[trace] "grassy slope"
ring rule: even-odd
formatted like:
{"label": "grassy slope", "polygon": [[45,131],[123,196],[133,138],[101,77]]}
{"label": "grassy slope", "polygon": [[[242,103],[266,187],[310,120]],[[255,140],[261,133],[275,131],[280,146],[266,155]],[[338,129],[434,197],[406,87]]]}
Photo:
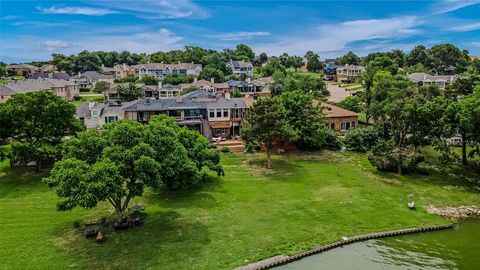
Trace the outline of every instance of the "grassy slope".
{"label": "grassy slope", "polygon": [[[80,236],[80,231],[73,230],[71,222],[88,218],[98,218],[112,210],[105,205],[90,211],[78,210],[61,214],[55,211],[55,195],[40,182],[40,177],[24,170],[8,170],[4,162],[0,177],[0,260],[7,269],[24,269],[26,262],[30,268],[105,268],[118,269],[137,268],[188,269],[228,269],[253,261],[275,255],[293,253],[324,243],[336,240],[342,236],[383,230],[444,223],[444,219],[424,213],[423,207],[427,204],[444,205],[480,204],[480,195],[461,179],[446,177],[444,173],[432,171],[430,175],[400,176],[375,172],[364,157],[352,154],[342,157],[337,153],[325,152],[321,154],[304,155],[294,154],[275,158],[273,171],[265,171],[261,165],[264,160],[263,155],[223,155],[223,162],[227,176],[221,179],[213,178],[205,185],[182,192],[163,194],[151,191],[134,201],[146,205],[148,217],[144,226],[124,232],[107,234],[108,239],[106,243],[99,245]],[[407,196],[413,191],[418,210],[411,211],[406,208]],[[438,167],[461,175],[462,171],[454,167]],[[340,176],[337,175],[337,163],[340,167]]]}

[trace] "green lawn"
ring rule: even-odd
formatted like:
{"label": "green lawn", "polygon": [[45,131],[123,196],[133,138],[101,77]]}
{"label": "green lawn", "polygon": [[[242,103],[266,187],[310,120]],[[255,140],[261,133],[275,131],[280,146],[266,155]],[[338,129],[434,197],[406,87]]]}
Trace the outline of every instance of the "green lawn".
{"label": "green lawn", "polygon": [[[0,260],[2,269],[187,269],[228,269],[261,259],[280,254],[292,254],[320,244],[338,240],[341,236],[394,229],[446,223],[444,219],[424,212],[424,206],[431,203],[439,206],[480,205],[480,195],[466,179],[473,176],[466,170],[457,166],[430,165],[427,173],[408,176],[380,173],[374,170],[363,155],[349,154],[343,156],[337,152],[303,154],[295,153],[274,157],[273,170],[265,170],[262,165],[265,161],[263,154],[226,154],[221,157],[226,174],[223,178],[211,177],[208,182],[183,192],[148,191],[142,198],[135,199],[133,203],[140,203],[146,206],[146,220],[143,226],[123,232],[106,231],[107,241],[101,245],[83,238],[80,230],[73,229],[72,223],[77,220],[100,218],[111,213],[112,209],[105,204],[94,210],[87,211],[78,209],[71,212],[55,212],[56,195],[40,182],[42,176],[25,169],[9,169],[6,161],[0,164]],[[414,193],[417,211],[408,210],[406,206],[408,193]],[[337,164],[340,172],[337,176]]]}

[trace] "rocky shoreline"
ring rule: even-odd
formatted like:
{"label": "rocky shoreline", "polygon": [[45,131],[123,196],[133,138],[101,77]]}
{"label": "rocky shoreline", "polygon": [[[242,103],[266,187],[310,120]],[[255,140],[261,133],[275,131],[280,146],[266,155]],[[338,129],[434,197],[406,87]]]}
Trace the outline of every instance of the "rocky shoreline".
{"label": "rocky shoreline", "polygon": [[448,218],[463,218],[476,217],[480,217],[480,207],[474,206],[470,206],[448,207],[436,207],[432,205],[428,205],[426,208],[427,212],[433,214]]}

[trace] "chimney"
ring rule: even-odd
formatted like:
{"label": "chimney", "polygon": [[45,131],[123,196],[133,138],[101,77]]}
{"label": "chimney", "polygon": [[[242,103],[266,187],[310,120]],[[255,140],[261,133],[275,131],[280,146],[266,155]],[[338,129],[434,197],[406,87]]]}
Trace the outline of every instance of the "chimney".
{"label": "chimney", "polygon": [[225,99],[230,100],[231,97],[229,92],[226,92],[224,95]]}
{"label": "chimney", "polygon": [[215,78],[211,77],[211,83],[214,83],[214,79]]}
{"label": "chimney", "polygon": [[194,79],[193,84],[197,84],[198,80],[197,77],[194,77]]}
{"label": "chimney", "polygon": [[177,103],[181,103],[183,100],[183,98],[179,95],[177,96],[176,97],[176,101]]}
{"label": "chimney", "polygon": [[90,110],[95,106],[95,102],[93,101],[89,101],[88,104],[89,110]]}
{"label": "chimney", "polygon": [[151,103],[151,101],[149,97],[145,98],[145,103],[144,101],[145,105],[149,106]]}
{"label": "chimney", "polygon": [[249,77],[247,77],[246,80],[248,83],[251,83],[251,78]]}
{"label": "chimney", "polygon": [[123,67],[125,70],[127,66],[126,63],[123,63]]}
{"label": "chimney", "polygon": [[158,89],[162,89],[162,81],[159,81],[158,84]]}

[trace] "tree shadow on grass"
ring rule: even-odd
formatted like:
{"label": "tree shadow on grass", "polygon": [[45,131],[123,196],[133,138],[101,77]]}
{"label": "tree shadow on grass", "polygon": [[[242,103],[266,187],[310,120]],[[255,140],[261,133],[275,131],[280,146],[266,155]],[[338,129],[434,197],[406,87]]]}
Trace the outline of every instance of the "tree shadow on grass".
{"label": "tree shadow on grass", "polygon": [[12,198],[23,197],[31,193],[39,192],[38,191],[39,188],[47,188],[46,184],[42,183],[42,178],[48,176],[48,171],[36,172],[34,168],[26,167],[18,167],[16,168],[7,168],[0,171],[0,198],[8,197]]}
{"label": "tree shadow on grass", "polygon": [[292,176],[303,172],[304,170],[303,166],[298,162],[293,161],[286,156],[279,156],[275,155],[272,159],[272,168],[270,169],[267,168],[267,162],[266,158],[262,158],[257,156],[254,156],[245,160],[244,165],[245,169],[250,171],[251,175],[255,177],[261,177],[266,178],[271,180],[275,180],[292,181]]}
{"label": "tree shadow on grass", "polygon": [[209,233],[206,226],[195,220],[187,220],[175,211],[162,212],[158,211],[152,212],[147,212],[144,225],[131,228],[125,231],[113,231],[111,224],[100,228],[106,238],[106,242],[99,244],[93,239],[86,239],[83,235],[85,228],[83,224],[78,230],[66,224],[56,229],[56,245],[70,260],[73,268],[97,269],[138,269],[152,267],[173,266],[179,263],[194,265],[195,258],[202,255],[202,247],[210,243]]}

